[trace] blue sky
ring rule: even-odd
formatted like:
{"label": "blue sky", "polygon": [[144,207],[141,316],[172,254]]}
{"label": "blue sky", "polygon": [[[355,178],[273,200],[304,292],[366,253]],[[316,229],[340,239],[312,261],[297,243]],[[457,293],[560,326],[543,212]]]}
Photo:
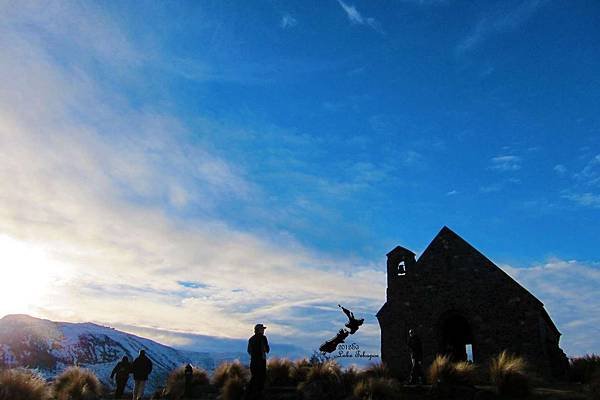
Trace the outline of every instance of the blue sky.
{"label": "blue sky", "polygon": [[[338,328],[336,303],[344,302],[369,318],[362,339],[376,350],[379,329],[373,316],[385,297],[385,254],[398,244],[420,253],[444,224],[449,226],[540,297],[564,334],[562,343],[569,355],[600,351],[600,242],[600,60],[599,2],[519,1],[484,2],[438,1],[334,1],[304,1],[136,3],[128,2],[0,4],[0,72],[3,82],[0,94],[0,180],[7,189],[0,199],[0,242],[5,250],[1,268],[37,268],[39,295],[15,301],[0,312],[25,312],[54,319],[85,320],[157,330],[160,340],[183,346],[178,338],[187,333],[244,337],[257,319],[271,325],[273,338],[311,348]],[[15,289],[26,280],[24,274],[10,273]],[[304,332],[306,324],[321,324],[317,332]]]}

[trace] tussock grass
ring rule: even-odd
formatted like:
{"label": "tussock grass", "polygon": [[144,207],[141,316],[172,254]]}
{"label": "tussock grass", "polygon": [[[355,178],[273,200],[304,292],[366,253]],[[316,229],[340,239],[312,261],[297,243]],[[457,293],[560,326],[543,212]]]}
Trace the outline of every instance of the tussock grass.
{"label": "tussock grass", "polygon": [[293,363],[292,368],[290,372],[291,377],[294,382],[299,383],[305,381],[308,373],[312,365],[309,360],[305,358],[306,359],[301,359],[297,360]]}
{"label": "tussock grass", "polygon": [[362,371],[358,370],[356,366],[352,365],[342,371],[341,378],[342,386],[347,390],[352,388],[359,382],[363,379],[364,374]]}
{"label": "tussock grass", "polygon": [[389,370],[381,361],[376,363],[370,363],[363,371],[363,375],[368,378],[389,378],[390,374]]}
{"label": "tussock grass", "polygon": [[490,365],[490,379],[495,386],[498,394],[513,397],[525,397],[531,393],[531,389],[529,379],[526,372],[527,365],[523,358],[511,354],[506,351],[504,351],[492,359]]}
{"label": "tussock grass", "polygon": [[248,369],[241,364],[237,359],[236,361],[232,362],[225,362],[219,365],[216,369],[212,377],[212,383],[219,388],[222,388],[225,384],[228,378],[232,378],[235,377],[239,378],[242,382],[247,383],[249,379],[250,374]]}
{"label": "tussock grass", "polygon": [[476,372],[477,368],[476,368],[475,364],[464,361],[460,361],[462,362],[453,363],[453,365],[455,376],[458,382],[464,384],[473,384],[476,379]]}
{"label": "tussock grass", "polygon": [[224,384],[221,390],[221,400],[240,400],[244,398],[244,396],[246,381],[239,376],[233,375],[226,379]]}
{"label": "tussock grass", "polygon": [[473,384],[475,377],[475,367],[473,364],[465,362],[459,362],[453,363],[448,356],[438,355],[434,360],[428,370],[428,379],[431,384],[467,385]]}
{"label": "tussock grass", "polygon": [[329,360],[322,363],[312,365],[307,373],[305,380],[298,385],[298,389],[303,399],[318,400],[332,400],[339,399],[344,393],[344,389],[342,386],[342,372],[340,367],[335,361]]}
{"label": "tussock grass", "polygon": [[[185,392],[185,366],[180,366],[173,370],[168,376],[165,391],[167,398],[174,399],[178,399],[182,398]],[[196,388],[200,386],[204,386],[209,385],[210,381],[207,372],[200,368],[192,367],[192,372],[191,387]]]}
{"label": "tussock grass", "polygon": [[584,391],[587,395],[590,400],[600,400],[600,370],[596,370],[596,372],[592,374],[587,384],[584,385]]}
{"label": "tussock grass", "polygon": [[334,361],[329,360],[320,364],[316,364],[312,365],[307,374],[305,382],[323,381],[332,382],[339,382],[341,377],[341,369],[339,365]]}
{"label": "tussock grass", "polygon": [[69,367],[56,378],[53,386],[55,395],[58,400],[92,400],[99,399],[102,393],[101,385],[95,374],[90,370],[78,367]]}
{"label": "tussock grass", "polygon": [[584,383],[589,383],[596,374],[600,374],[600,355],[592,354],[588,354],[582,357],[571,358],[569,361],[569,379],[571,382]]}
{"label": "tussock grass", "polygon": [[23,369],[11,369],[0,372],[0,400],[50,400],[50,392],[43,378],[31,371]]}
{"label": "tussock grass", "polygon": [[359,382],[354,386],[353,395],[357,400],[390,400],[399,399],[401,396],[400,387],[397,381],[389,378],[379,377],[371,377]]}
{"label": "tussock grass", "polygon": [[268,360],[267,367],[267,384],[270,386],[288,386],[297,385],[299,382],[295,380],[295,376],[292,372],[294,369],[294,363],[288,359],[284,358],[273,358]]}

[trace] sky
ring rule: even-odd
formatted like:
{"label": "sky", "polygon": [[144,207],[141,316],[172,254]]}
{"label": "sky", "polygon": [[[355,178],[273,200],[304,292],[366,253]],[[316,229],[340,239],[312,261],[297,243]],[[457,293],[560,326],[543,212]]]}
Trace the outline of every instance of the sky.
{"label": "sky", "polygon": [[207,2],[0,2],[0,265],[4,290],[0,297],[0,314],[21,313],[62,321],[90,321],[128,329],[177,347],[193,347],[192,334],[247,338],[256,322],[265,323],[270,339],[312,350],[338,330],[345,319],[336,306],[339,302],[367,320],[355,339],[368,351],[378,352],[379,328],[374,315],[385,301],[385,254],[399,244],[419,254],[446,224],[540,298],[562,333],[561,345],[569,356],[600,352],[600,71],[600,4],[596,1],[499,1],[403,0],[371,2],[367,0]]}

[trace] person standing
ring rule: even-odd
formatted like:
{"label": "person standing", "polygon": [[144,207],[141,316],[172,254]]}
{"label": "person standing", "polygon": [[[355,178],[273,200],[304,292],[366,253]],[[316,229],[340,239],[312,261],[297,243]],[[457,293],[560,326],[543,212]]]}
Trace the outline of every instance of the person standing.
{"label": "person standing", "polygon": [[264,334],[266,327],[262,324],[256,324],[254,328],[254,335],[249,338],[247,350],[251,358],[250,366],[251,378],[249,385],[249,398],[253,399],[261,397],[266,378],[266,356],[270,350],[267,338]]}
{"label": "person standing", "polygon": [[422,343],[419,337],[412,328],[409,332],[408,346],[410,351],[411,361],[412,365],[410,375],[409,384],[413,384],[422,383],[424,378],[422,367],[423,351],[422,347]]}
{"label": "person standing", "polygon": [[149,376],[152,371],[152,362],[146,355],[145,350],[140,350],[139,355],[133,362],[131,368],[135,382],[133,394],[133,400],[138,400],[142,399],[144,391],[145,386]]}
{"label": "person standing", "polygon": [[184,377],[185,381],[184,390],[184,397],[187,398],[191,398],[192,396],[192,392],[191,388],[192,388],[193,369],[192,365],[188,363],[185,368],[184,371]]}
{"label": "person standing", "polygon": [[117,364],[112,371],[110,377],[112,379],[116,378],[116,384],[115,399],[119,399],[122,398],[125,387],[126,387],[130,372],[131,372],[131,365],[127,356],[124,356],[121,361],[117,363]]}

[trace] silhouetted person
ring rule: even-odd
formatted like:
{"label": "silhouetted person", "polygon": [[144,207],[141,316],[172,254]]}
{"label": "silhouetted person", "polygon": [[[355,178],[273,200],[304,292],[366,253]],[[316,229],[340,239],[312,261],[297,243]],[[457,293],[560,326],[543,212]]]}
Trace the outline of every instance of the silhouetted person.
{"label": "silhouetted person", "polygon": [[364,322],[364,319],[356,319],[351,311],[338,304],[338,305],[349,319],[349,322],[344,325],[350,330],[349,334],[354,334]]}
{"label": "silhouetted person", "polygon": [[251,375],[251,379],[249,383],[248,397],[251,399],[262,397],[262,391],[263,391],[266,378],[266,355],[270,350],[267,338],[264,334],[265,326],[261,324],[257,324],[254,328],[254,335],[249,338],[247,350],[251,358],[250,367]]}
{"label": "silhouetted person", "polygon": [[336,336],[329,340],[325,342],[320,346],[319,351],[326,353],[331,353],[336,350],[337,346],[342,343],[344,343],[344,341],[347,337],[350,332],[344,329],[340,329]]}
{"label": "silhouetted person", "polygon": [[422,347],[422,343],[419,337],[412,328],[409,331],[408,346],[410,351],[411,361],[411,370],[410,374],[409,383],[410,384],[422,383],[424,377],[422,367],[423,351]]}
{"label": "silhouetted person", "polygon": [[146,355],[145,350],[140,350],[139,355],[133,362],[131,368],[135,382],[133,394],[133,400],[138,400],[142,399],[144,391],[145,386],[149,376],[152,371],[153,366],[151,361]]}
{"label": "silhouetted person", "polygon": [[189,398],[191,398],[191,386],[193,373],[193,369],[191,365],[188,363],[185,368],[184,373],[185,382],[184,397]]}
{"label": "silhouetted person", "polygon": [[120,362],[118,362],[112,371],[110,377],[112,379],[116,378],[116,385],[115,398],[117,399],[122,398],[131,370],[131,365],[127,356],[124,356]]}

